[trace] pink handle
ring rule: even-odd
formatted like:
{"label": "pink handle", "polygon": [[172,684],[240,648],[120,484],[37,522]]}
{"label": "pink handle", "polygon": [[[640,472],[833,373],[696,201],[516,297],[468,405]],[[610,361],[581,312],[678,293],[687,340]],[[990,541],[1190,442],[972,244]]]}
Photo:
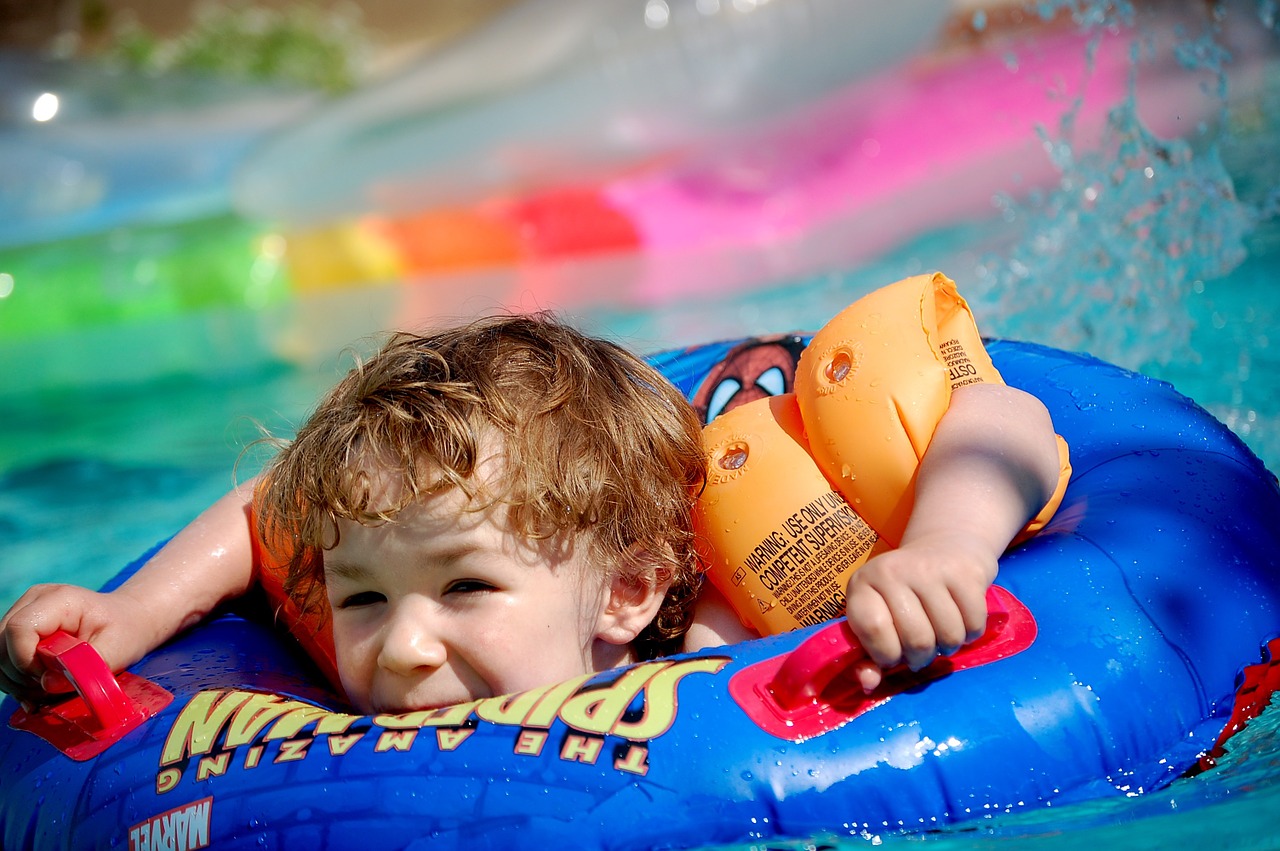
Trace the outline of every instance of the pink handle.
{"label": "pink handle", "polygon": [[766,688],[780,707],[789,710],[816,699],[836,676],[866,655],[863,649],[854,636],[846,620],[841,619],[807,639],[791,652]]}
{"label": "pink handle", "polygon": [[879,687],[871,694],[865,694],[852,682],[838,682],[840,673],[866,656],[844,618],[821,628],[792,651],[766,658],[735,673],[729,681],[729,691],[737,705],[763,730],[783,740],[799,742],[834,729],[904,691],[953,674],[1013,656],[1032,645],[1037,633],[1036,621],[1028,608],[1008,591],[994,584],[987,590],[988,625],[982,637],[916,672],[902,664],[886,671]]}
{"label": "pink handle", "polygon": [[37,653],[46,666],[65,675],[87,706],[99,729],[88,732],[95,736],[111,734],[121,727],[137,719],[143,712],[123,691],[116,679],[99,654],[87,643],[63,631],[58,631],[40,641],[37,648]]}
{"label": "pink handle", "polygon": [[[790,710],[817,699],[826,687],[843,671],[866,656],[846,620],[842,619],[824,628],[800,644],[786,659],[769,682],[766,688],[781,709]],[[1010,615],[1006,601],[1011,595],[994,584],[987,590],[986,599],[988,611],[988,635],[996,634],[1003,628]]]}

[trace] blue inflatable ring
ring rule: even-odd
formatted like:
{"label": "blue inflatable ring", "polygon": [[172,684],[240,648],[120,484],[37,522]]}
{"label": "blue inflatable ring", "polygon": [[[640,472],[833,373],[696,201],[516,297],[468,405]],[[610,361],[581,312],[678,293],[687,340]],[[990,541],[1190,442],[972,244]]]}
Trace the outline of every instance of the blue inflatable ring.
{"label": "blue inflatable ring", "polygon": [[[1001,559],[997,649],[896,681],[873,701],[842,690],[840,682],[794,707],[771,705],[769,684],[800,645],[811,647],[840,623],[609,672],[591,681],[407,716],[350,716],[285,634],[252,602],[208,620],[135,665],[125,691],[145,700],[161,688],[175,697],[116,741],[88,742],[75,759],[24,728],[16,702],[5,701],[0,742],[0,839],[6,849],[321,849],[561,847],[649,850],[799,837],[917,831],[1026,807],[1150,791],[1200,766],[1219,742],[1265,704],[1276,678],[1271,658],[1280,622],[1280,491],[1274,478],[1226,427],[1168,386],[1084,356],[997,340],[989,350],[1007,381],[1041,397],[1070,446],[1075,474],[1058,515],[1045,530]],[[733,342],[658,355],[654,361],[692,398]]]}

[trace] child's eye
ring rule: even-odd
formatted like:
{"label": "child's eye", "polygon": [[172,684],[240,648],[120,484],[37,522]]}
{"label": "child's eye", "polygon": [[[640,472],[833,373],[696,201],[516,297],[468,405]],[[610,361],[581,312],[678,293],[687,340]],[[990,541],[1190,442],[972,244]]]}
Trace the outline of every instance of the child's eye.
{"label": "child's eye", "polygon": [[338,608],[342,609],[353,608],[371,605],[385,601],[385,596],[379,592],[367,591],[352,594],[339,601]]}
{"label": "child's eye", "polygon": [[482,580],[474,579],[457,580],[449,584],[446,589],[446,594],[469,594],[478,593],[495,590],[495,586]]}

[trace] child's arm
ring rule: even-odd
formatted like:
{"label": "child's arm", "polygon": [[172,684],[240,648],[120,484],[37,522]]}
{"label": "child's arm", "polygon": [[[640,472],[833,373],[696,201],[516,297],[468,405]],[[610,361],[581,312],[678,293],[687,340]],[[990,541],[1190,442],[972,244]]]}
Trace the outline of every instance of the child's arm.
{"label": "child's arm", "polygon": [[849,581],[846,609],[851,627],[871,659],[853,671],[868,692],[881,681],[881,670],[904,661],[915,670],[981,636],[986,624],[985,593],[996,577],[999,556],[1054,492],[1060,465],[1053,425],[1040,400],[1016,388],[993,384],[975,384],[956,389],[923,457],[917,477],[914,507],[899,547],[867,562]]}
{"label": "child's arm", "polygon": [[233,489],[182,530],[118,590],[106,594],[71,585],[47,584],[31,587],[0,621],[0,689],[31,703],[49,693],[66,692],[71,686],[59,675],[47,674],[36,658],[36,644],[60,628],[92,644],[114,672],[124,669],[174,635],[199,621],[221,602],[244,593],[251,585],[253,569],[252,536],[248,515],[254,480]]}

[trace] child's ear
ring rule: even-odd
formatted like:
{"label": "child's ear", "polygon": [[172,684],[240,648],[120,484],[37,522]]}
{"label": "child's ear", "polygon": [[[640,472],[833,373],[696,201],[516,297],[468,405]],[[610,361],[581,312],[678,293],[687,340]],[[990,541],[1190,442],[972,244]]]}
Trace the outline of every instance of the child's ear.
{"label": "child's ear", "polygon": [[670,572],[664,561],[649,549],[633,546],[626,554],[610,582],[605,605],[599,620],[596,637],[610,644],[629,645],[656,617],[672,580]]}

